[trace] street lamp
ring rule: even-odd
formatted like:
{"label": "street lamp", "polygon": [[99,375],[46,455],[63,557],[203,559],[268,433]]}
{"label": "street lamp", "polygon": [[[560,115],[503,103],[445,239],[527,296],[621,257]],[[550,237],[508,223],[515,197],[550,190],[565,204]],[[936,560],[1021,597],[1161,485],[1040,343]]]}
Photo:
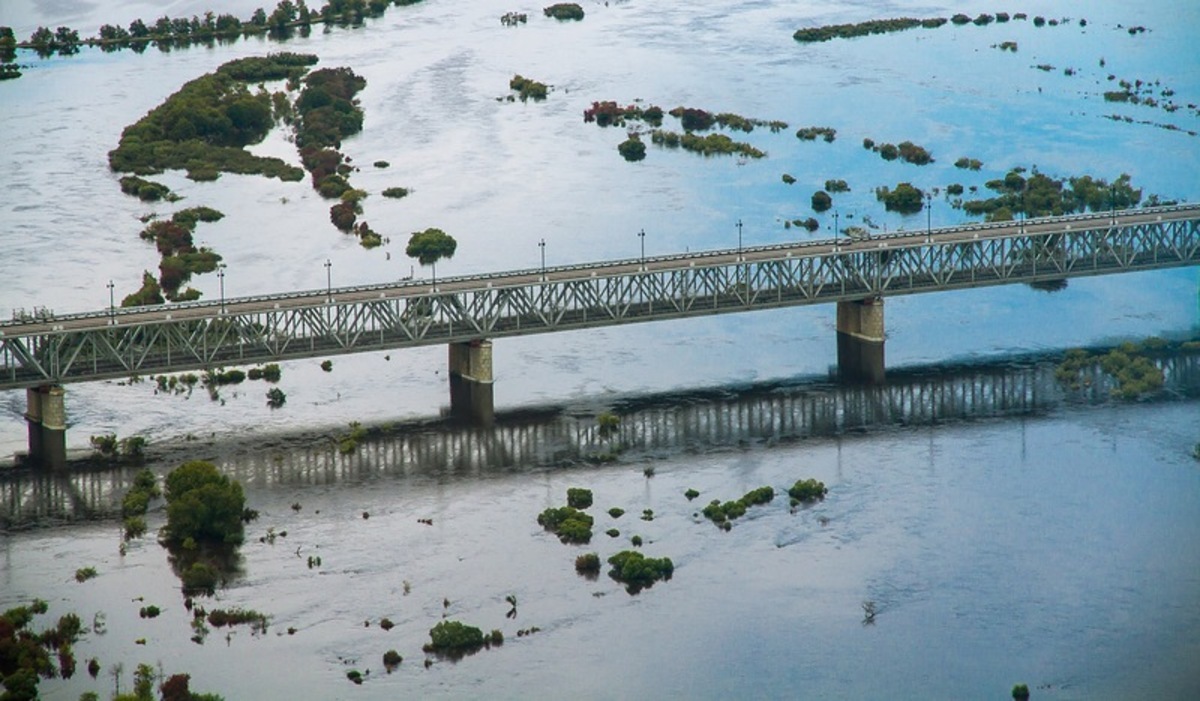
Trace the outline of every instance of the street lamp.
{"label": "street lamp", "polygon": [[644,229],[641,229],[638,234],[640,240],[641,246],[641,266],[644,271],[645,267],[645,233]]}
{"label": "street lamp", "polygon": [[742,243],[743,239],[742,236],[743,224],[740,217],[736,224],[738,231],[738,258],[741,259],[742,255]]}
{"label": "street lamp", "polygon": [[925,194],[926,198],[927,220],[927,243],[931,241],[931,221],[932,199],[932,193],[927,191]]}
{"label": "street lamp", "polygon": [[1115,188],[1116,190],[1115,183],[1110,186],[1110,205],[1112,224],[1116,225],[1115,208]]}
{"label": "street lamp", "polygon": [[540,249],[541,257],[541,277],[543,282],[547,281],[546,280],[546,275],[545,268],[546,270],[545,255],[545,248],[546,244],[544,239],[541,239],[538,244]]}
{"label": "street lamp", "polygon": [[226,264],[219,264],[217,273],[220,283],[220,310],[223,315],[225,312],[225,302],[224,281]]}
{"label": "street lamp", "polygon": [[110,293],[110,318],[115,316],[115,311],[114,282],[110,279],[107,285],[107,287]]}
{"label": "street lamp", "polygon": [[836,210],[834,214],[835,224],[835,241],[840,235],[840,230],[838,221],[839,215]]}
{"label": "street lamp", "polygon": [[324,265],[327,271],[327,302],[332,302],[331,289],[331,269],[332,265],[331,261],[327,259]]}

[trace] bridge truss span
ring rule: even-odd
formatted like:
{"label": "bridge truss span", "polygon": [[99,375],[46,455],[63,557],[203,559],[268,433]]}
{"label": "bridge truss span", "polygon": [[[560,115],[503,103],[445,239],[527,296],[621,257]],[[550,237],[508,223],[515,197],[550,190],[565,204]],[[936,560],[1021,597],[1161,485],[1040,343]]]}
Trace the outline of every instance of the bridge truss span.
{"label": "bridge truss span", "polygon": [[442,279],[433,285],[425,281],[279,294],[228,300],[20,319],[0,324],[0,390],[363,352],[800,305],[848,301],[1003,284],[1048,282],[1076,277],[1196,265],[1200,260],[1200,206],[1184,206],[951,228],[862,239],[818,241]]}

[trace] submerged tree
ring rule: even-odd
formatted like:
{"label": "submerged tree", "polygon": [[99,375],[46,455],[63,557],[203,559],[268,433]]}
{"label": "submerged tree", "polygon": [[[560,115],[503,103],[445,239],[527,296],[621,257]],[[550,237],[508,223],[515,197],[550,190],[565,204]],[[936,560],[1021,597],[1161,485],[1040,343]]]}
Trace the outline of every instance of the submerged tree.
{"label": "submerged tree", "polygon": [[422,265],[433,265],[434,277],[436,281],[436,262],[444,258],[448,259],[453,257],[457,247],[457,243],[455,239],[440,229],[434,228],[429,228],[420,232],[414,232],[411,236],[406,248],[406,255],[417,260]]}

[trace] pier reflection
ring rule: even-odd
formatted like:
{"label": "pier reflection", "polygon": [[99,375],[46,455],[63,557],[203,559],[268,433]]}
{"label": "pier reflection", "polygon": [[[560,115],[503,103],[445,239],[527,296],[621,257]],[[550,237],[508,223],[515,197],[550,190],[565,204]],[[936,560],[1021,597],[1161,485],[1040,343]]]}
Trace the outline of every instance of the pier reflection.
{"label": "pier reflection", "polygon": [[[1067,390],[1054,379],[1055,364],[1049,360],[1030,357],[994,363],[897,369],[889,374],[885,385],[849,386],[821,380],[802,380],[625,398],[607,405],[622,418],[617,429],[603,436],[594,411],[552,407],[498,412],[490,427],[467,427],[450,417],[394,425],[371,430],[352,453],[342,454],[333,435],[308,434],[232,439],[181,447],[150,466],[160,473],[189,458],[209,459],[251,489],[268,489],[276,485],[318,485],[386,478],[450,479],[495,472],[529,470],[619,459],[625,463],[648,457],[831,436],[898,427],[1036,415],[1057,409],[1109,403],[1114,383],[1097,366],[1085,379],[1083,389]],[[9,529],[120,516],[120,503],[138,468],[117,468],[80,463],[58,473],[16,468],[0,475],[0,528]],[[1165,401],[1200,397],[1200,354],[1180,354],[1155,361],[1165,375]]]}

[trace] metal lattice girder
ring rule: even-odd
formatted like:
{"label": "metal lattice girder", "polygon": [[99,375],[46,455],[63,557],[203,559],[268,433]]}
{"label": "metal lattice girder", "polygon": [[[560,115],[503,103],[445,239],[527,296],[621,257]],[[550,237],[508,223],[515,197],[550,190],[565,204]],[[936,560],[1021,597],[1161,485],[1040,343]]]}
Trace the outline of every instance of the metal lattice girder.
{"label": "metal lattice girder", "polygon": [[1200,262],[1200,206],[1182,206],[951,228],[847,241],[821,241],[441,279],[435,287],[420,281],[233,299],[220,303],[191,303],[20,319],[0,324],[0,390],[350,353],[787,306],[1195,265]]}

